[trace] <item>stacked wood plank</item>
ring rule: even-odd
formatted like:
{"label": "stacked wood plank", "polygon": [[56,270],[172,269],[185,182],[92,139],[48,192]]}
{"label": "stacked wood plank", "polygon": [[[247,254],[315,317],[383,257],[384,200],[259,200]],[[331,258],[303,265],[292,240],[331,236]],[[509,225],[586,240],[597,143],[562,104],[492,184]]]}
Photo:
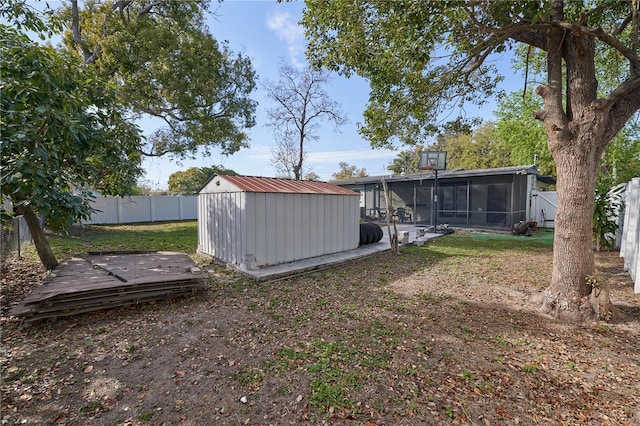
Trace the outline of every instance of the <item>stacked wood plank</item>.
{"label": "stacked wood plank", "polygon": [[190,295],[206,286],[206,275],[185,253],[165,252],[107,252],[73,257],[64,261],[45,278],[42,285],[38,286],[24,300],[9,311],[9,315],[20,317],[26,322],[77,314],[96,310],[141,303],[168,298],[186,296]]}

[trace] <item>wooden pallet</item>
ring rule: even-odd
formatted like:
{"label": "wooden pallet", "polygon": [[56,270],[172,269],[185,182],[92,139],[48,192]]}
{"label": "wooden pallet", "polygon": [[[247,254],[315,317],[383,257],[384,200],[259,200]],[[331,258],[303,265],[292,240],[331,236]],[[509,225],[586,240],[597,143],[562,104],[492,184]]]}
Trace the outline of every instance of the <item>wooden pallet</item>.
{"label": "wooden pallet", "polygon": [[173,252],[106,252],[73,257],[64,261],[44,279],[43,284],[35,288],[24,300],[9,311],[9,315],[19,317],[26,322],[71,315],[114,307],[124,306],[169,298],[188,296],[206,287],[208,278],[186,254]]}

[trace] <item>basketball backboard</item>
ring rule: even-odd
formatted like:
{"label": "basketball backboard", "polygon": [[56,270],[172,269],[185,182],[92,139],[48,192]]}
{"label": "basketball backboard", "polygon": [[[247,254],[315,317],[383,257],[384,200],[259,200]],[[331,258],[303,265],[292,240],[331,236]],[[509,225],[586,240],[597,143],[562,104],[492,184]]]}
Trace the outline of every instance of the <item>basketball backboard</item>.
{"label": "basketball backboard", "polygon": [[421,170],[446,170],[446,151],[420,151],[419,163],[418,165]]}

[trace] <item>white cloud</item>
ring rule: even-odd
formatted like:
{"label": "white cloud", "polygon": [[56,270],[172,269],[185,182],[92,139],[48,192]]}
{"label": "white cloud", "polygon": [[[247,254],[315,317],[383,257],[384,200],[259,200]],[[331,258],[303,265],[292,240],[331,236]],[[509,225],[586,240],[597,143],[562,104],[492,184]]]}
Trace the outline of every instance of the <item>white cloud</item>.
{"label": "white cloud", "polygon": [[284,12],[279,12],[274,14],[269,14],[267,21],[267,25],[270,30],[274,31],[278,38],[287,45],[290,60],[293,65],[300,68],[305,66],[306,62],[304,56],[305,46],[306,44],[304,34],[304,30],[302,26],[298,25],[297,20],[290,13]]}

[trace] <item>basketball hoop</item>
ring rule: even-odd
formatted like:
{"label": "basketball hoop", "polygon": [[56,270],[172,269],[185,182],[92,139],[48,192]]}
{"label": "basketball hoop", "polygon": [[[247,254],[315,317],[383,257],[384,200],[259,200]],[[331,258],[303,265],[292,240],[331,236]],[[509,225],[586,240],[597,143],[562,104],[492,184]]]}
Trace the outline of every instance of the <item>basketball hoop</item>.
{"label": "basketball hoop", "polygon": [[434,172],[435,179],[433,189],[433,197],[431,207],[433,222],[433,232],[436,233],[438,232],[437,222],[439,209],[438,206],[438,171],[442,171],[446,169],[446,151],[421,151],[419,158],[419,166],[420,170],[426,170]]}
{"label": "basketball hoop", "polygon": [[446,169],[446,151],[421,151],[419,158],[419,168],[422,170],[441,171]]}

